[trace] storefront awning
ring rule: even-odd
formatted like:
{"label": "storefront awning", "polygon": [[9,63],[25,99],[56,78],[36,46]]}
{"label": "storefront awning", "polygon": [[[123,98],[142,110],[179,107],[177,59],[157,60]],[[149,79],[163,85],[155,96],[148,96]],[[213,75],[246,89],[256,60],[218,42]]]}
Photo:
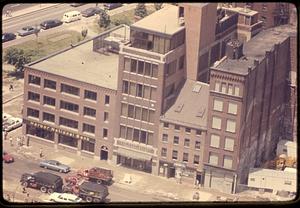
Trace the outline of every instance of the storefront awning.
{"label": "storefront awning", "polygon": [[141,160],[149,160],[147,161],[151,160],[152,156],[138,152],[129,150],[122,148],[118,148],[117,153],[117,154],[127,157],[136,159]]}

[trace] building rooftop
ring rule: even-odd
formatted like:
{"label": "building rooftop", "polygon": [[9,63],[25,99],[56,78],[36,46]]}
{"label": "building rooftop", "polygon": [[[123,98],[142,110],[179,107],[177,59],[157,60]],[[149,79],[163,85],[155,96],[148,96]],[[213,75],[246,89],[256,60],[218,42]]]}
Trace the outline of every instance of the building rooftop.
{"label": "building rooftop", "polygon": [[175,102],[161,118],[161,120],[172,123],[198,129],[207,129],[207,115],[208,105],[209,89],[209,85],[205,83],[195,81],[187,79],[178,96]]}
{"label": "building rooftop", "polygon": [[162,33],[169,35],[172,35],[184,28],[184,26],[180,26],[179,24],[178,13],[178,7],[173,5],[166,4],[163,8],[142,19],[139,21],[131,25],[131,27],[141,28],[150,31]]}
{"label": "building rooftop", "polygon": [[279,178],[283,180],[286,179],[296,179],[297,173],[295,172],[287,171],[275,170],[271,169],[255,168],[251,168],[249,172],[249,179],[252,176],[264,176],[269,177],[267,176],[274,178]]}
{"label": "building rooftop", "polygon": [[41,71],[57,75],[80,81],[110,89],[117,90],[117,83],[118,65],[119,55],[111,53],[105,55],[93,51],[93,42],[91,39],[90,41],[74,47],[44,60],[40,62],[33,63],[30,67]]}
{"label": "building rooftop", "polygon": [[235,7],[221,7],[224,9],[229,11],[236,12],[243,15],[248,16],[253,16],[257,14],[259,12],[249,9],[250,8]]}
{"label": "building rooftop", "polygon": [[226,58],[221,61],[212,68],[243,75],[248,75],[248,67],[254,67],[254,59],[260,61],[265,58],[266,51],[274,50],[274,45],[278,43],[278,44],[282,42],[290,36],[294,31],[294,29],[286,25],[285,26],[281,26],[273,28],[263,31],[259,33],[247,42],[245,42],[243,48],[243,52],[244,56],[239,59],[232,59]]}

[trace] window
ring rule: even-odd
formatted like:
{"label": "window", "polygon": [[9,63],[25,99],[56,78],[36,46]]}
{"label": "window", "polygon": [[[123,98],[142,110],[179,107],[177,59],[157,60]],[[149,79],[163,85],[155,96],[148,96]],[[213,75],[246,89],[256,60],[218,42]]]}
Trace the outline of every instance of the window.
{"label": "window", "polygon": [[56,82],[51,80],[45,79],[44,80],[44,88],[47,88],[56,90]]}
{"label": "window", "polygon": [[147,123],[148,119],[148,110],[143,108],[142,109],[142,121],[146,121]]}
{"label": "window", "polygon": [[96,117],[96,110],[88,107],[84,107],[84,115],[87,116]]}
{"label": "window", "polygon": [[189,128],[185,128],[185,132],[190,133],[191,133],[191,129]]}
{"label": "window", "polygon": [[81,150],[87,151],[90,152],[94,152],[95,144],[95,142],[88,141],[84,140],[82,140],[81,145]]}
{"label": "window", "polygon": [[163,142],[168,142],[168,135],[167,134],[163,134],[162,139]]}
{"label": "window", "polygon": [[104,112],[104,122],[108,122],[109,118],[109,113],[108,112]]}
{"label": "window", "polygon": [[239,88],[240,87],[236,86],[234,88],[235,93],[234,91],[235,96],[239,96]]}
{"label": "window", "polygon": [[124,70],[126,71],[130,71],[130,66],[131,60],[130,59],[125,57],[124,60]]}
{"label": "window", "polygon": [[230,103],[229,101],[228,108],[228,112],[229,114],[233,114],[236,115],[237,113],[237,104],[233,103]]}
{"label": "window", "polygon": [[38,118],[39,118],[39,111],[35,109],[29,108],[27,108],[27,116]]}
{"label": "window", "polygon": [[128,114],[128,105],[124,103],[121,103],[121,114],[122,116],[126,116],[127,118]]}
{"label": "window", "polygon": [[121,125],[120,126],[120,138],[126,138],[126,127]]}
{"label": "window", "polygon": [[250,181],[255,181],[255,178],[250,178]]}
{"label": "window", "polygon": [[147,144],[146,139],[147,141],[147,132],[142,130],[140,132],[140,138],[139,142],[142,143]]}
{"label": "window", "polygon": [[44,96],[43,103],[44,105],[48,105],[55,106],[55,98],[50,97],[46,96]]}
{"label": "window", "polygon": [[175,145],[179,144],[179,137],[178,136],[174,136],[173,143],[173,144],[177,144]]}
{"label": "window", "polygon": [[219,92],[220,90],[220,83],[219,82],[215,82],[215,91]]}
{"label": "window", "polygon": [[148,135],[147,144],[149,145],[153,145],[153,133],[149,133],[148,131]]}
{"label": "window", "polygon": [[196,135],[201,135],[202,133],[202,131],[200,130],[196,130]]}
{"label": "window", "polygon": [[80,141],[76,138],[69,136],[64,135],[62,134],[58,134],[58,143],[64,144],[69,146],[77,148],[78,146],[78,141]]}
{"label": "window", "polygon": [[224,149],[226,150],[233,151],[234,145],[234,139],[226,137],[225,138],[225,145]]}
{"label": "window", "polygon": [[60,108],[63,109],[78,113],[79,109],[79,106],[76,104],[71,103],[64,101],[60,101]]}
{"label": "window", "polygon": [[287,153],[287,149],[285,148],[283,149],[282,150],[283,153]]}
{"label": "window", "polygon": [[236,122],[232,120],[229,120],[228,118],[226,125],[226,131],[233,133],[235,133],[236,129]]}
{"label": "window", "polygon": [[221,86],[221,91],[222,93],[226,93],[226,83],[222,83]]}
{"label": "window", "polygon": [[73,120],[62,117],[60,117],[59,120],[59,125],[61,125],[76,129],[78,129],[78,121]]}
{"label": "window", "polygon": [[130,71],[134,73],[136,73],[137,64],[137,60],[133,59],[131,59],[131,70]]}
{"label": "window", "polygon": [[184,143],[184,147],[189,147],[190,145],[190,139],[185,138]]}
{"label": "window", "polygon": [[194,164],[199,164],[200,158],[200,156],[198,155],[194,155]]}
{"label": "window", "polygon": [[195,149],[200,149],[201,143],[200,141],[195,141]]}
{"label": "window", "polygon": [[215,117],[213,115],[212,120],[212,128],[217,129],[221,129],[221,118]]}
{"label": "window", "polygon": [[31,84],[40,85],[41,81],[41,78],[33,75],[29,75],[28,78],[28,83]]}
{"label": "window", "polygon": [[233,85],[232,84],[228,84],[228,94],[233,95]]}
{"label": "window", "polygon": [[178,158],[178,152],[179,151],[173,150],[172,154],[172,158],[173,160],[177,160]]}
{"label": "window", "polygon": [[154,119],[155,111],[151,110],[149,110],[149,121],[150,123],[154,123]]}
{"label": "window", "polygon": [[105,95],[105,105],[109,105],[110,101],[110,96],[109,95]]}
{"label": "window", "polygon": [[161,151],[161,155],[162,157],[166,157],[167,155],[167,148],[162,148]]}
{"label": "window", "polygon": [[180,130],[180,126],[179,125],[175,125],[174,129],[175,127],[175,130]]}
{"label": "window", "polygon": [[87,99],[93,100],[97,100],[97,93],[92,91],[86,90],[84,92],[84,98]]}
{"label": "window", "polygon": [[183,153],[183,162],[188,162],[188,153]]}
{"label": "window", "polygon": [[147,99],[150,99],[151,95],[151,87],[149,86],[144,85],[143,87],[144,89],[143,93],[143,97]]}
{"label": "window", "polygon": [[108,129],[104,128],[103,129],[103,138],[107,138],[108,136]]}
{"label": "window", "polygon": [[164,122],[164,126],[163,124],[164,128],[169,128],[169,123]]}
{"label": "window", "polygon": [[150,98],[150,100],[155,100],[156,96],[155,98],[156,94],[156,88],[151,87]]}
{"label": "window", "polygon": [[185,61],[184,57],[185,59],[184,55],[182,55],[179,60],[179,70],[182,70],[184,67],[184,59]]}
{"label": "window", "polygon": [[214,153],[211,153],[210,151],[209,158],[209,163],[213,165],[218,165],[218,155]]}
{"label": "window", "polygon": [[141,84],[137,84],[136,96],[139,97],[143,97],[143,85]]}
{"label": "window", "polygon": [[75,87],[65,84],[61,84],[61,92],[63,92],[74,95],[79,96],[79,88]]}
{"label": "window", "polygon": [[158,65],[154,64],[152,64],[152,77],[157,78],[158,76]]}
{"label": "window", "polygon": [[225,156],[227,155],[224,156],[223,167],[226,168],[231,169],[232,167],[232,157],[230,156]]}
{"label": "window", "polygon": [[132,105],[128,105],[128,117],[130,118],[134,118],[134,106]]}
{"label": "window", "polygon": [[129,83],[130,82],[126,81],[123,80],[122,94],[123,93],[128,94],[129,92]]}
{"label": "window", "polygon": [[55,121],[55,115],[53,114],[48,113],[44,112],[43,113],[43,121],[47,121],[52,122],[54,123]]}
{"label": "window", "polygon": [[126,138],[126,139],[131,140],[132,140],[133,133],[133,129],[129,127],[127,127]]}
{"label": "window", "polygon": [[145,70],[144,75],[147,76],[151,76],[151,64],[146,62],[145,63]]}
{"label": "window", "polygon": [[220,142],[220,136],[219,135],[211,134],[210,146],[212,147],[219,148]]}
{"label": "window", "polygon": [[144,73],[144,62],[142,61],[138,61],[138,72],[136,73],[143,75]]}
{"label": "window", "polygon": [[223,101],[215,99],[214,98],[213,105],[213,110],[222,112],[223,110]]}
{"label": "window", "polygon": [[167,64],[166,66],[165,73],[166,77],[173,75],[176,71],[177,64],[177,60],[176,60],[172,61],[173,62]]}
{"label": "window", "polygon": [[83,123],[83,132],[93,133],[94,135],[95,131],[95,126]]}
{"label": "window", "polygon": [[141,120],[142,111],[141,107],[139,107],[135,106],[135,114],[134,118],[138,120]]}
{"label": "window", "polygon": [[28,94],[28,100],[37,101],[35,102],[40,102],[40,95],[38,93],[34,93],[29,91]]}
{"label": "window", "polygon": [[140,131],[138,129],[134,129],[133,134],[133,141],[137,141],[138,143],[140,135]]}
{"label": "window", "polygon": [[136,96],[136,84],[131,82],[130,83],[129,94],[135,96]]}
{"label": "window", "polygon": [[292,181],[286,181],[285,180],[284,185],[292,185]]}
{"label": "window", "polygon": [[165,97],[167,97],[173,94],[175,90],[175,84],[174,83],[169,85],[165,88]]}

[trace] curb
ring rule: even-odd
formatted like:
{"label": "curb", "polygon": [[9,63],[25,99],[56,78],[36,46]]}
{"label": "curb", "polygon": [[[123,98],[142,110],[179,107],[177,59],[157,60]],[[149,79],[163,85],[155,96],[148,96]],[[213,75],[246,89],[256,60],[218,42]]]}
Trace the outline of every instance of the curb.
{"label": "curb", "polygon": [[17,95],[3,102],[2,104],[5,104],[23,95],[24,93]]}
{"label": "curb", "polygon": [[14,19],[22,17],[29,15],[31,15],[35,13],[37,13],[41,11],[44,11],[50,8],[56,7],[60,4],[56,4],[45,8],[40,9],[30,12],[23,14],[22,14],[8,18],[9,19],[3,19],[2,17],[3,21],[2,20],[3,24],[6,23],[7,23],[14,20]]}

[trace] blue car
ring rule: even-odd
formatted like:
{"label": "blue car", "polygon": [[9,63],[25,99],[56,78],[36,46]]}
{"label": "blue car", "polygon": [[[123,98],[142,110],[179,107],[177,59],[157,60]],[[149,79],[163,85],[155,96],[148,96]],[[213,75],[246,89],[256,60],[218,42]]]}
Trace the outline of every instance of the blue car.
{"label": "blue car", "polygon": [[49,169],[63,173],[66,173],[70,171],[70,167],[66,165],[62,164],[58,161],[54,160],[45,160],[40,162],[39,166],[46,169]]}

